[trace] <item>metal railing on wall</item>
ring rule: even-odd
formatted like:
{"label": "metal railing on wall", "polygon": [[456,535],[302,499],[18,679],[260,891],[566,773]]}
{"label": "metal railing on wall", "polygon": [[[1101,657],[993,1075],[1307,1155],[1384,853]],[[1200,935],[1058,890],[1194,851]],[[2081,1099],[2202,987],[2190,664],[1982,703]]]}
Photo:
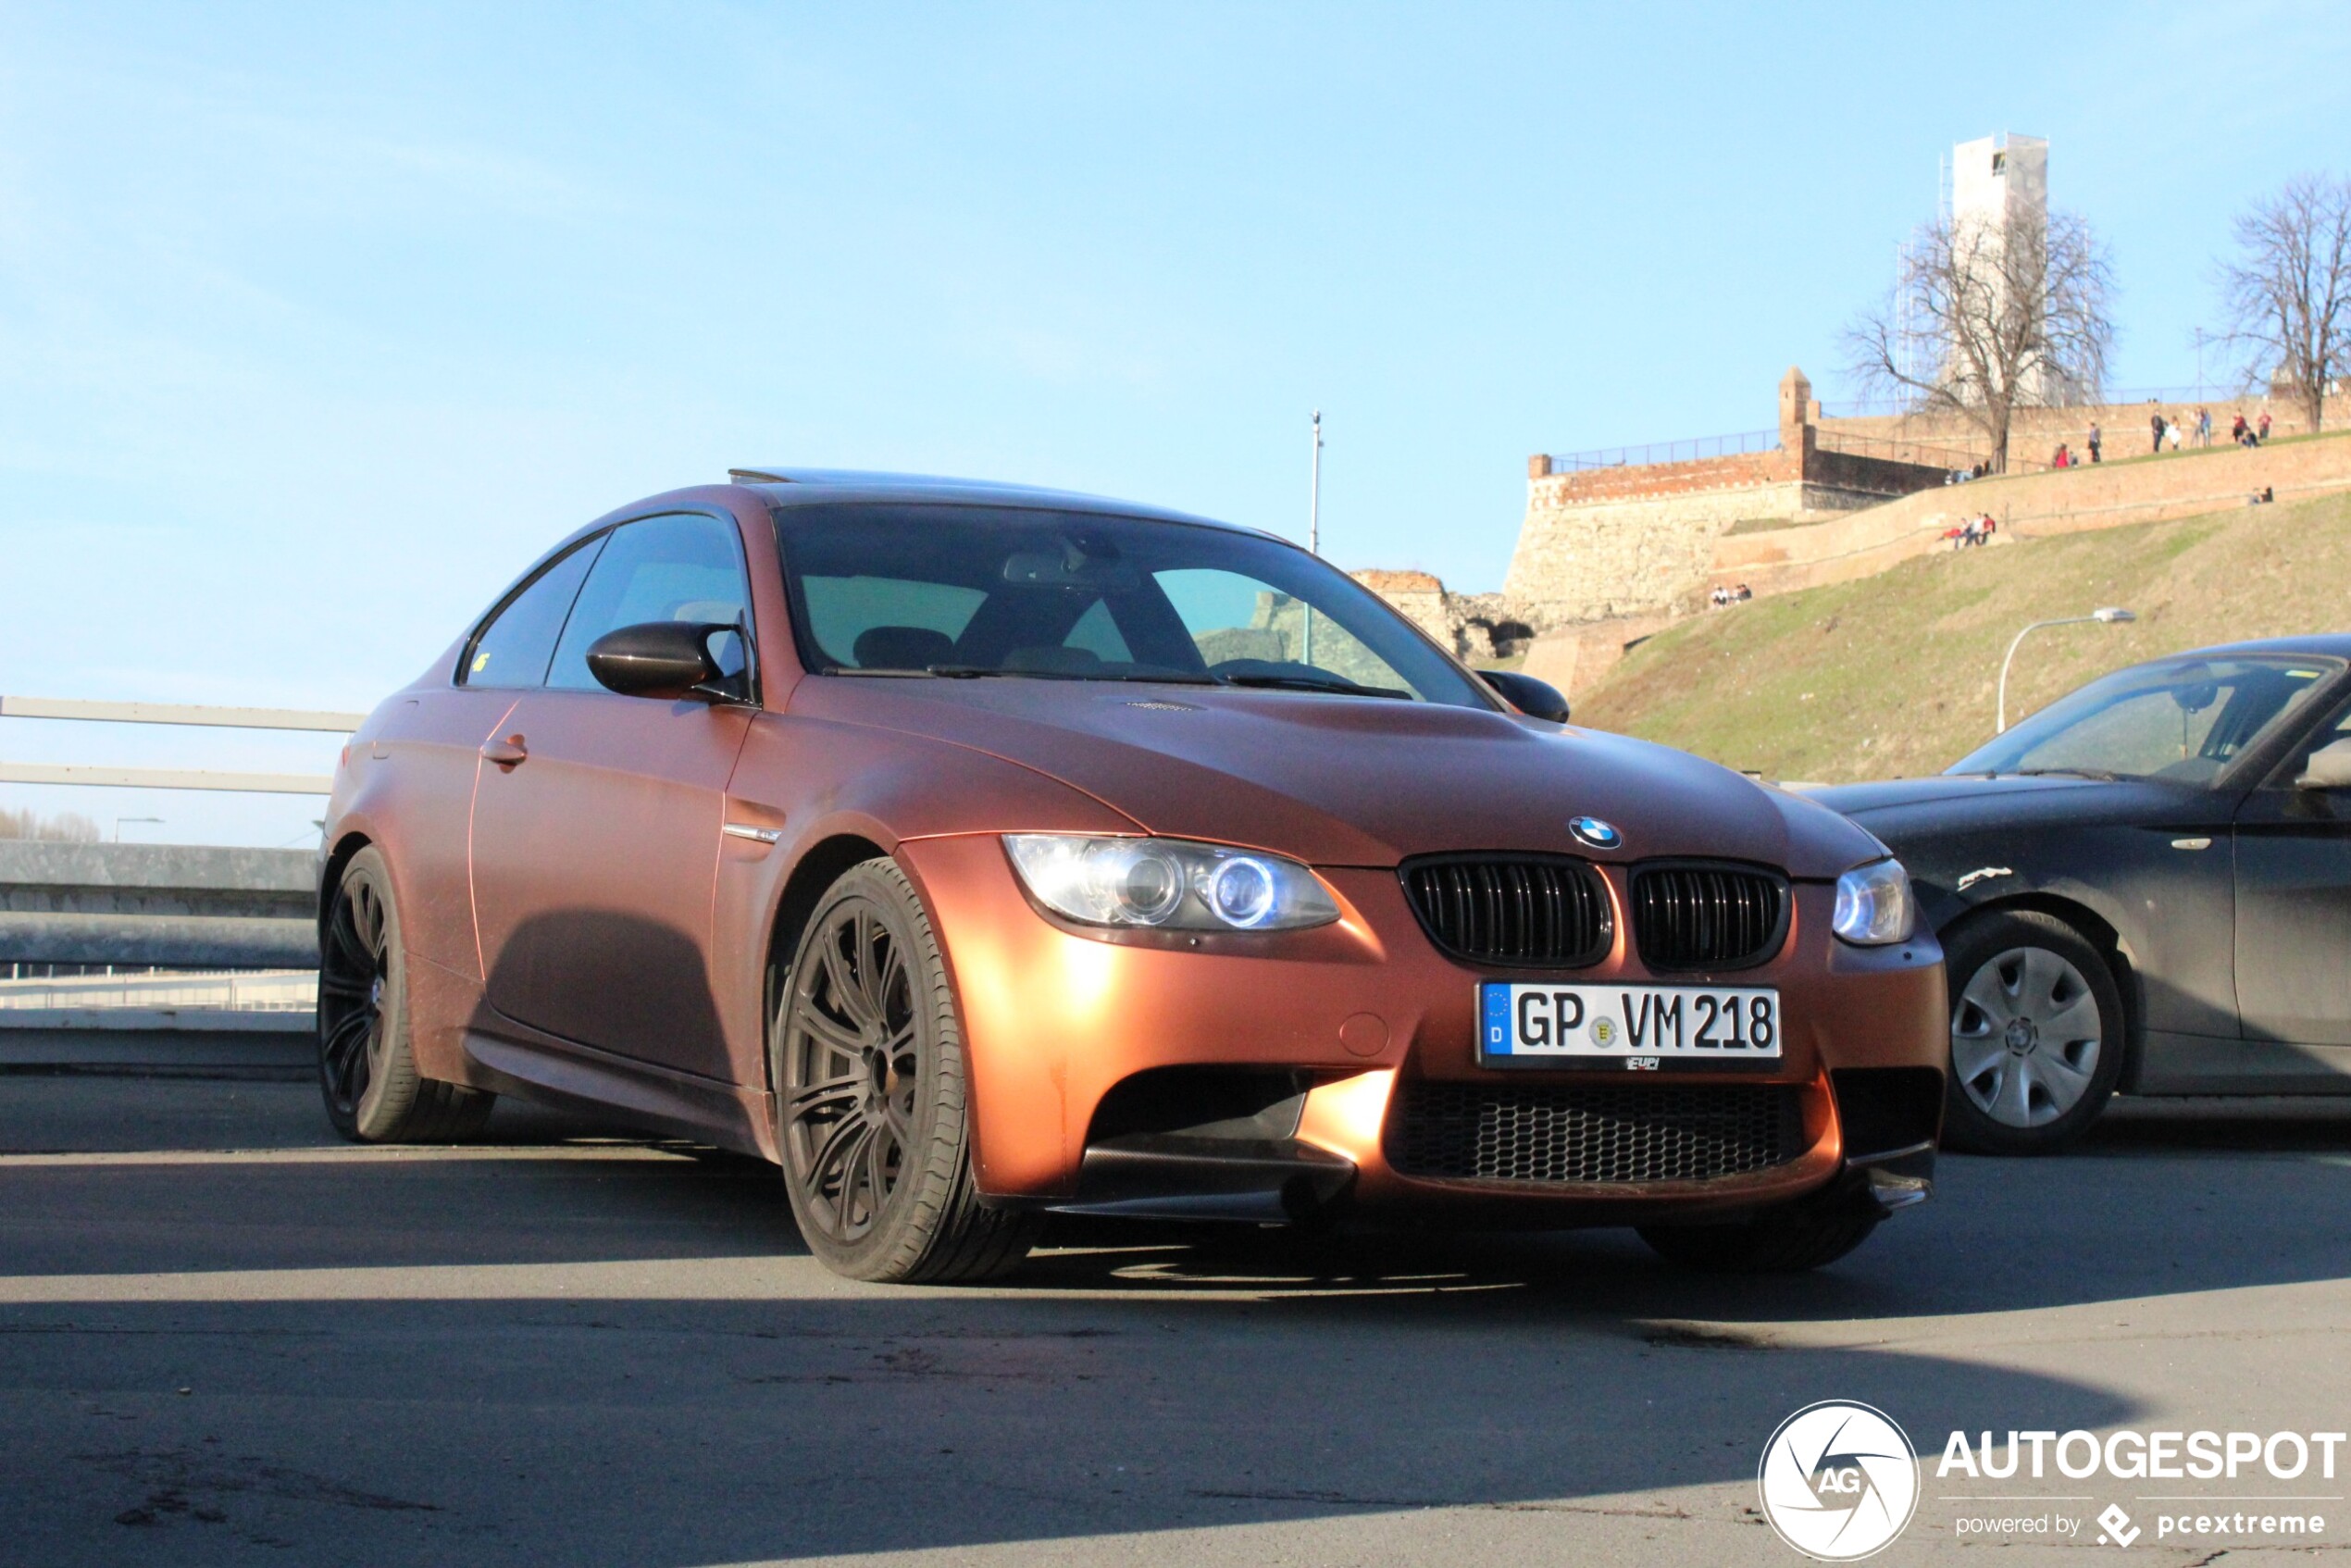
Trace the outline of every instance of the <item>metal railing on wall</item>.
{"label": "metal railing on wall", "polygon": [[1816,450],[1955,471],[1969,470],[1984,460],[1984,454],[1965,447],[1919,442],[1897,437],[1865,436],[1819,428],[1815,433]]}
{"label": "metal railing on wall", "polygon": [[1611,448],[1549,455],[1552,474],[1619,467],[1636,467],[1780,450],[1780,432],[1776,429],[1705,437],[1640,446]]}

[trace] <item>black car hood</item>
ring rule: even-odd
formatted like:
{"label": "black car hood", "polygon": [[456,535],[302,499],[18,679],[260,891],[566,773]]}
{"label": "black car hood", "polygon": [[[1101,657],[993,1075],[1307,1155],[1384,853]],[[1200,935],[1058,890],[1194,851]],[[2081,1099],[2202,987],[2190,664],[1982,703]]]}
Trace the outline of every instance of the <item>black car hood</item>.
{"label": "black car hood", "polygon": [[1925,840],[2071,824],[2191,822],[2211,817],[2218,796],[2204,788],[2143,779],[2104,780],[2064,775],[2019,776],[1941,775],[1925,778],[1835,787],[1808,792],[1810,799],[1843,813],[1888,844],[1898,855]]}
{"label": "black car hood", "polygon": [[2066,775],[2017,776],[1952,775],[1948,774],[1806,790],[1806,796],[1849,816],[1861,817],[1891,808],[1915,806],[1945,801],[1984,802],[2015,800],[2018,796],[2058,790],[2074,790],[2099,781]]}

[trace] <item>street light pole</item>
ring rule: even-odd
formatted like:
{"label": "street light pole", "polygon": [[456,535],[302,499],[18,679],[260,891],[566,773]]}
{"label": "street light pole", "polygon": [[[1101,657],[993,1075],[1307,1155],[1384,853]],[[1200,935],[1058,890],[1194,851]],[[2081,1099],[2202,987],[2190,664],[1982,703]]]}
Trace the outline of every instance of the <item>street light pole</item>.
{"label": "street light pole", "polygon": [[[1322,435],[1320,411],[1315,409],[1312,417],[1312,447],[1310,490],[1309,550],[1312,554],[1319,554],[1319,508],[1320,460],[1324,443]],[[1301,662],[1310,665],[1312,661],[1312,635],[1313,612],[1311,604],[1303,604],[1303,632],[1301,645]]]}
{"label": "street light pole", "polygon": [[2087,615],[2054,618],[2030,623],[2019,631],[2009,644],[2001,667],[1997,691],[1996,733],[2004,733],[2006,728],[2005,705],[2006,689],[2011,666],[2019,647],[2031,631],[2050,627],[2095,622],[2106,625],[2135,621],[2135,613],[2126,608],[2109,606],[2100,608]]}
{"label": "street light pole", "polygon": [[1319,554],[1319,497],[1320,458],[1324,444],[1321,429],[1321,413],[1317,410],[1312,415],[1312,444],[1310,502],[1309,549],[1311,554]]}

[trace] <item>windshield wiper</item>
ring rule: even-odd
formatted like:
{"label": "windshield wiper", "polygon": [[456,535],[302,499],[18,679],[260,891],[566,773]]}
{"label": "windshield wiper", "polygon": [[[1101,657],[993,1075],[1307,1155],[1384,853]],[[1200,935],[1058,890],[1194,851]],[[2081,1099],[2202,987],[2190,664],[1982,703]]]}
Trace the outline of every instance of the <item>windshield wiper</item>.
{"label": "windshield wiper", "polygon": [[1205,686],[1217,684],[1213,678],[1178,673],[1152,675],[1014,668],[969,665],[938,664],[926,666],[922,672],[944,678],[964,679],[986,678],[1001,678]]}
{"label": "windshield wiper", "polygon": [[2097,781],[2119,782],[2132,777],[2106,770],[2083,767],[2051,767],[2010,770],[2010,776],[2021,777],[2067,776],[2083,778]]}
{"label": "windshield wiper", "polygon": [[1327,691],[1411,701],[1412,693],[1401,690],[1363,685],[1335,677],[1325,678],[1293,675],[1241,674],[1219,678],[1219,683],[1233,687]]}

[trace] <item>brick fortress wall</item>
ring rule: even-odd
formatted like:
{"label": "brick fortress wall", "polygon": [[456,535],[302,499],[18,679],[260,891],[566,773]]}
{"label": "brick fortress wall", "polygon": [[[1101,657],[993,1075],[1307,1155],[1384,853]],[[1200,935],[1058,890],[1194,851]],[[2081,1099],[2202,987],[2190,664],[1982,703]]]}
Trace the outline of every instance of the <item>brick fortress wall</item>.
{"label": "brick fortress wall", "polygon": [[1548,455],[1531,459],[1527,509],[1501,596],[1512,610],[1541,628],[1696,606],[1704,601],[1718,541],[1742,521],[1825,516],[1877,504],[1942,483],[1947,466],[1940,454],[1885,440],[1860,451],[1824,449],[1820,437],[1820,408],[1802,372],[1792,368],[1781,383],[1779,446],[1771,450],[1663,463],[1554,471]]}

